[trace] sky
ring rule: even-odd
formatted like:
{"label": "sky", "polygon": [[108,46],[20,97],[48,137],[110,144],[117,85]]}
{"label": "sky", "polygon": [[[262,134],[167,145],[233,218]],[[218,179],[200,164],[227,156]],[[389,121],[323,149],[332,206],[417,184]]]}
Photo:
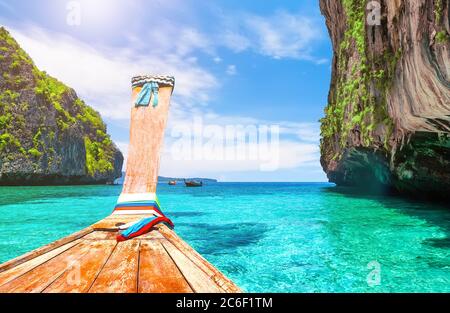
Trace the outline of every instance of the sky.
{"label": "sky", "polygon": [[137,74],[163,74],[175,76],[176,84],[172,100],[161,163],[160,175],[179,177],[210,177],[225,181],[304,181],[311,182],[327,181],[319,162],[320,119],[324,114],[330,84],[332,49],[324,19],[320,14],[318,0],[289,1],[285,0],[218,0],[212,1],[190,0],[85,0],[73,1],[51,0],[0,0],[0,24],[6,27],[40,68],[76,90],[78,95],[101,114],[114,141],[126,157],[129,137],[131,77]]}

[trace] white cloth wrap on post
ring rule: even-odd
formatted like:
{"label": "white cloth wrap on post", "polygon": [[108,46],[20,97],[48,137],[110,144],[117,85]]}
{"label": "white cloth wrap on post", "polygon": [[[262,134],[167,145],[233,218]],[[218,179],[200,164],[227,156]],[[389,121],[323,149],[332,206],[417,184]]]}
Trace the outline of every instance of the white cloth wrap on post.
{"label": "white cloth wrap on post", "polygon": [[[150,201],[157,201],[156,193],[124,193],[119,196],[118,202],[117,200],[117,205],[122,204],[126,204],[135,202],[136,203]],[[162,216],[157,211],[153,210],[144,209],[142,210],[116,210],[111,214],[116,215],[130,215],[143,214],[147,215],[151,214],[157,216]]]}
{"label": "white cloth wrap on post", "polygon": [[112,215],[140,215],[155,216],[159,217],[163,216],[154,210],[117,210],[112,213]]}
{"label": "white cloth wrap on post", "polygon": [[128,194],[126,193],[122,193],[119,197],[117,204],[119,204],[131,202],[148,201],[155,201],[157,200],[156,193],[132,193]]}

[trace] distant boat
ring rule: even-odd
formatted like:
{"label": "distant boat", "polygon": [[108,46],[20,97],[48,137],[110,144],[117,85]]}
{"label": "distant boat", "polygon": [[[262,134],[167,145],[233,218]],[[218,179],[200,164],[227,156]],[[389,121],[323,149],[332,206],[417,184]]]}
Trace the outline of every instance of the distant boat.
{"label": "distant boat", "polygon": [[177,181],[173,180],[172,180],[168,182],[169,185],[173,185],[172,186],[177,184]]}
{"label": "distant boat", "polygon": [[184,183],[185,182],[186,187],[201,187],[203,186],[203,182],[201,181],[194,181],[196,180],[186,181],[185,179]]}

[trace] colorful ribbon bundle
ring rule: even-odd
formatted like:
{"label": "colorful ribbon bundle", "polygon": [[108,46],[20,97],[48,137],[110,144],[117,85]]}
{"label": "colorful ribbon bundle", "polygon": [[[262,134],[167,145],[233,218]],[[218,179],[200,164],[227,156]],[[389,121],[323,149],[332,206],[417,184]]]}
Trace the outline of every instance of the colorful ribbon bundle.
{"label": "colorful ribbon bundle", "polygon": [[140,198],[145,200],[136,200],[139,198],[139,194],[134,195],[122,195],[114,209],[113,215],[141,214],[150,215],[154,215],[142,219],[132,224],[116,236],[117,241],[124,241],[144,234],[148,232],[156,225],[160,223],[164,223],[173,229],[174,225],[170,219],[166,217],[162,211],[158,200],[155,194],[146,194]]}
{"label": "colorful ribbon bundle", "polygon": [[142,219],[131,226],[117,235],[116,240],[119,242],[131,239],[142,235],[150,231],[152,227],[160,223],[165,223],[173,228],[174,226],[171,220],[164,216],[160,217],[151,217]]}

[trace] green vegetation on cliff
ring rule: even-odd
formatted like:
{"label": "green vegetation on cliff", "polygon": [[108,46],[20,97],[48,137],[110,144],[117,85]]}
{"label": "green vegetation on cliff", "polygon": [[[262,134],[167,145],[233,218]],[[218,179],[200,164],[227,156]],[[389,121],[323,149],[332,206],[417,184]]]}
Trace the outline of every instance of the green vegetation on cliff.
{"label": "green vegetation on cliff", "polygon": [[29,164],[35,171],[46,172],[56,171],[61,164],[63,158],[62,153],[68,153],[63,145],[68,138],[79,137],[84,146],[86,162],[84,172],[91,177],[116,171],[120,173],[120,169],[115,169],[115,159],[117,150],[106,131],[106,126],[102,120],[100,114],[87,105],[77,97],[74,91],[61,82],[36,67],[31,59],[3,27],[0,27],[0,68],[1,72],[0,83],[0,164],[16,159],[20,159]]}
{"label": "green vegetation on cliff", "polygon": [[434,12],[435,18],[435,27],[437,27],[436,40],[437,44],[444,44],[450,41],[450,36],[445,28],[445,20],[443,19],[444,13],[444,5],[443,0],[435,0],[435,8]]}
{"label": "green vegetation on cliff", "polygon": [[435,20],[438,25],[442,22],[441,21],[443,14],[443,9],[444,11],[443,5],[443,1],[441,0],[436,0],[435,3]]}
{"label": "green vegetation on cliff", "polygon": [[81,99],[76,99],[73,104],[76,115],[74,116],[61,105],[61,100],[64,94],[70,93],[70,89],[62,83],[42,72],[35,70],[35,77],[37,81],[37,85],[35,89],[36,94],[44,96],[47,101],[52,104],[55,109],[59,114],[57,118],[57,124],[60,131],[63,132],[78,122],[81,122],[84,128],[93,131],[87,136],[85,136],[86,162],[86,167],[89,174],[93,177],[97,172],[104,173],[113,170],[113,152],[109,147],[113,144],[106,132],[106,126],[97,112],[87,105]]}
{"label": "green vegetation on cliff", "polygon": [[[337,53],[337,72],[346,74],[338,75],[336,83],[336,93],[331,97],[332,101],[325,110],[325,116],[321,121],[322,149],[325,141],[329,140],[339,142],[339,150],[334,152],[333,159],[339,159],[346,148],[350,132],[355,131],[359,132],[361,146],[370,147],[373,143],[373,131],[380,126],[385,128],[385,148],[388,149],[388,142],[393,126],[388,114],[385,97],[394,73],[397,61],[401,55],[401,50],[395,54],[390,51],[386,51],[380,56],[369,56],[367,52],[366,37],[366,29],[365,2],[357,0],[343,0],[342,4],[345,11],[347,20],[345,33]],[[372,96],[371,88],[376,88],[380,95],[379,100]]]}
{"label": "green vegetation on cliff", "polygon": [[450,41],[450,37],[446,30],[442,30],[436,34],[436,39],[437,43],[441,44],[448,43],[446,42]]}

